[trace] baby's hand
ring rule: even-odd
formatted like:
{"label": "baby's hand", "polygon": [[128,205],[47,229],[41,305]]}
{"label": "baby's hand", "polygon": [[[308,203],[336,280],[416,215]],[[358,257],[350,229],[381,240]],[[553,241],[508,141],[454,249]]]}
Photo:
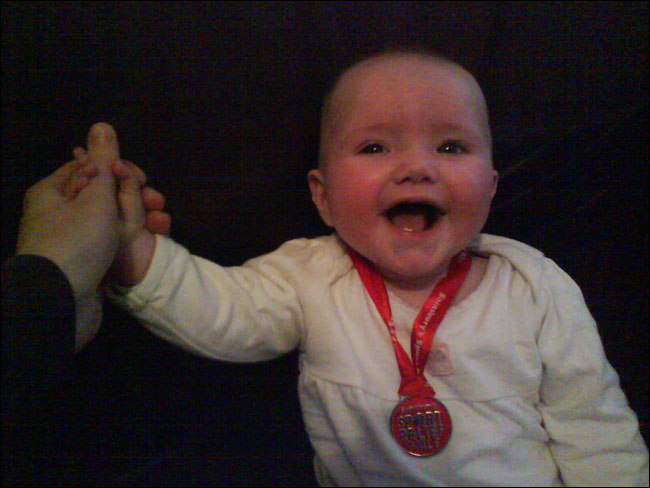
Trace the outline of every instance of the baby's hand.
{"label": "baby's hand", "polygon": [[146,186],[146,176],[140,168],[129,161],[120,159],[113,163],[112,170],[118,182],[118,191],[117,196],[121,219],[124,225],[121,237],[121,247],[125,247],[137,239],[139,233],[142,229],[142,210],[144,214],[144,220],[145,228],[152,233],[157,234],[168,235],[170,231],[171,217],[164,212],[165,200],[164,196],[153,188]]}
{"label": "baby's hand", "polygon": [[[140,168],[126,160],[117,159],[111,163],[111,169],[117,181],[117,198],[119,213],[119,250],[109,273],[112,279],[125,286],[133,286],[143,279],[150,264],[155,248],[155,233],[169,235],[171,217],[163,211],[165,203],[164,196],[152,188],[144,186],[146,182],[146,176]],[[88,158],[86,151],[82,148],[75,148],[73,151],[75,170],[61,190],[66,197],[73,199],[98,172],[96,164]]]}
{"label": "baby's hand", "polygon": [[[165,204],[165,199],[163,195],[151,187],[145,186],[146,180],[146,175],[138,166],[127,160],[121,159],[112,163],[111,169],[118,182],[118,200],[120,195],[124,198],[129,198],[124,196],[134,190],[137,184],[140,188],[140,196],[146,215],[146,228],[154,234],[169,235],[171,220],[170,215],[163,211]],[[88,160],[87,154],[83,148],[77,147],[73,151],[75,169],[61,190],[67,198],[74,199],[80,192],[98,172],[97,166]],[[130,241],[129,229],[125,229],[126,233],[120,237],[125,241]],[[124,209],[120,204],[120,212],[124,214]]]}

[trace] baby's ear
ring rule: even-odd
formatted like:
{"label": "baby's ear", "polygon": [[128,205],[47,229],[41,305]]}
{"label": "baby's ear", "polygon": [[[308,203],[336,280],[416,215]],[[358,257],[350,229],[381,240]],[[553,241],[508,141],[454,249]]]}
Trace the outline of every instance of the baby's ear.
{"label": "baby's ear", "polygon": [[313,169],[308,174],[308,181],[312,196],[312,200],[316,206],[321,217],[325,224],[331,227],[333,227],[327,199],[325,182],[323,173],[318,169]]}
{"label": "baby's ear", "polygon": [[496,193],[498,185],[499,175],[498,171],[494,170],[493,169],[492,182],[492,193],[491,198],[493,198]]}

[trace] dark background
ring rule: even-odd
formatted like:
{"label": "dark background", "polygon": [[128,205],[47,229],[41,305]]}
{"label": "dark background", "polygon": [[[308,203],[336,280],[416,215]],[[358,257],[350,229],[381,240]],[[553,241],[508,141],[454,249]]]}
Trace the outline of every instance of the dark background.
{"label": "dark background", "polygon": [[[316,159],[319,102],[335,74],[363,53],[390,44],[421,44],[458,60],[475,73],[488,98],[495,141],[495,160],[502,177],[486,232],[508,236],[533,245],[555,260],[578,282],[599,325],[608,358],[620,374],[622,385],[648,441],[648,2],[280,2],[177,3],[173,2],[2,2],[2,260],[13,254],[23,191],[70,158],[72,147],[84,145],[87,129],[97,120],[112,123],[119,135],[122,155],[146,170],[151,185],[166,195],[173,221],[172,237],[197,254],[230,266],[272,250],[288,239],[325,233],[310,202],[305,175]],[[297,366],[295,353],[264,364],[237,365],[218,363],[192,356],[157,339],[109,305],[99,337],[77,358],[75,379],[63,387],[64,404],[56,418],[62,428],[50,456],[68,483],[135,485],[313,484],[310,447],[302,426],[296,391]]]}

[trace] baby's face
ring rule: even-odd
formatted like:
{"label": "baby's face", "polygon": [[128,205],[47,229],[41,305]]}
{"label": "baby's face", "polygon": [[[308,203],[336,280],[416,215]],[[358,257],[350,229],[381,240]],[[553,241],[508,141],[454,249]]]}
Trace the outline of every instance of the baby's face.
{"label": "baby's face", "polygon": [[346,243],[375,264],[383,278],[398,287],[428,287],[445,272],[450,258],[468,245],[484,226],[496,187],[497,175],[492,166],[489,129],[482,95],[475,81],[459,68],[415,57],[402,57],[369,61],[344,74],[335,92],[321,137],[323,159],[321,169],[310,172],[309,180],[313,198],[325,223],[333,227]]}

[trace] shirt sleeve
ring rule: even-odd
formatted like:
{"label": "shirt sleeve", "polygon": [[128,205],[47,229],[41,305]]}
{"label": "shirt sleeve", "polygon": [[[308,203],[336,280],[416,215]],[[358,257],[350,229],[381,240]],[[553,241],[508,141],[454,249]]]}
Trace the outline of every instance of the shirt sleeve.
{"label": "shirt sleeve", "polygon": [[548,267],[544,277],[546,289],[547,311],[538,339],[544,371],[540,397],[540,409],[545,427],[550,437],[550,448],[565,484],[571,486],[648,486],[648,451],[640,434],[636,415],[629,407],[615,371],[607,361],[597,327],[575,282],[553,263],[547,260]]}
{"label": "shirt sleeve", "polygon": [[75,335],[75,302],[72,288],[65,275],[54,263],[42,257],[33,255],[22,255],[11,258],[2,265],[2,405],[3,421],[13,422],[23,418],[30,418],[31,412],[51,396],[68,376],[73,358]]}
{"label": "shirt sleeve", "polygon": [[299,344],[302,319],[302,313],[291,277],[295,267],[291,255],[291,247],[286,244],[276,252],[250,261],[239,267],[223,267],[202,258],[192,255],[182,246],[163,236],[157,236],[156,249],[152,263],[143,282],[128,290],[113,286],[108,295],[111,300],[131,313],[156,335],[194,353],[214,359],[237,362],[269,360],[294,349]]}

